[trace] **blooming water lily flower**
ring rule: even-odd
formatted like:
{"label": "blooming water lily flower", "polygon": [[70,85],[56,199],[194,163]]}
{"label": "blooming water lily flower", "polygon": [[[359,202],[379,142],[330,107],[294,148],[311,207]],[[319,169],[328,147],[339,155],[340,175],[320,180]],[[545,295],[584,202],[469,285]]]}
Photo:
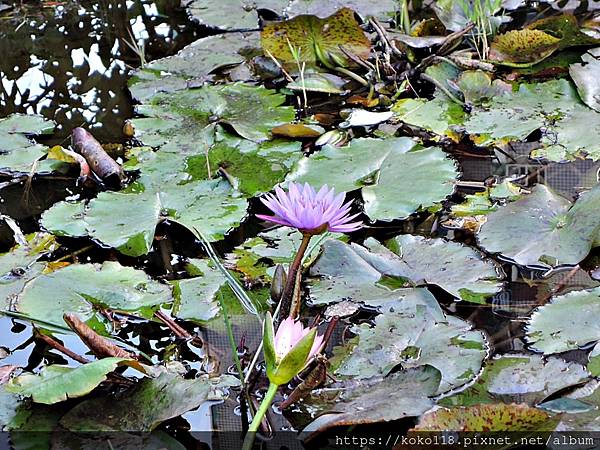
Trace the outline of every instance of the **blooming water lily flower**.
{"label": "blooming water lily flower", "polygon": [[257,215],[259,218],[282,225],[296,228],[304,234],[320,234],[326,231],[347,233],[358,230],[362,225],[362,221],[350,222],[360,214],[350,215],[352,201],[344,202],[346,193],[342,192],[336,195],[334,189],[324,185],[317,191],[307,183],[303,185],[291,182],[287,193],[279,186],[275,188],[275,195],[268,194],[260,200],[275,214],[273,216],[263,215]]}

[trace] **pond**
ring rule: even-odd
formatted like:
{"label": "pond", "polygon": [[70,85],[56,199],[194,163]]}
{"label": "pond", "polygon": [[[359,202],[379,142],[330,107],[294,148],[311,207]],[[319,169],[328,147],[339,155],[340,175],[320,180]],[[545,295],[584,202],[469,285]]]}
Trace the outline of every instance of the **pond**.
{"label": "pond", "polygon": [[[597,248],[599,228],[600,92],[600,17],[588,2],[518,2],[450,0],[442,2],[290,1],[246,2],[203,0],[44,1],[0,2],[0,234],[3,311],[0,317],[0,416],[7,448],[252,448],[289,448],[340,448],[339,436],[372,438],[373,448],[399,448],[397,437],[437,431],[593,431],[598,414],[600,260]],[[289,315],[315,331],[283,319]]]}

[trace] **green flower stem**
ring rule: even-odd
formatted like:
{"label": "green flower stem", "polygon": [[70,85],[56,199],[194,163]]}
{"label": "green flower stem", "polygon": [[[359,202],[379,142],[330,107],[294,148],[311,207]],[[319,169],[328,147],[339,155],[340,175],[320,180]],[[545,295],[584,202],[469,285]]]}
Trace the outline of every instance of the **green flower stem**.
{"label": "green flower stem", "polygon": [[288,271],[286,284],[280,300],[280,313],[277,319],[277,323],[280,323],[283,319],[287,318],[290,312],[292,298],[297,274],[307,249],[312,236],[310,233],[303,233],[302,241],[294,259]]}
{"label": "green flower stem", "polygon": [[253,445],[256,433],[265,415],[272,403],[279,387],[276,383],[270,383],[268,390],[263,399],[258,410],[254,416],[252,423],[250,425],[243,444],[243,450],[251,450]]}

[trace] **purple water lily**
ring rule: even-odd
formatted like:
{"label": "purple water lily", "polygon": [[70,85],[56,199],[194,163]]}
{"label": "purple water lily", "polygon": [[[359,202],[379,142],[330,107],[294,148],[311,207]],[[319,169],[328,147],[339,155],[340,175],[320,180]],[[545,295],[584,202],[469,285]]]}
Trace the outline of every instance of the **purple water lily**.
{"label": "purple water lily", "polygon": [[342,192],[336,195],[334,190],[326,185],[322,186],[318,192],[306,182],[303,186],[297,183],[290,182],[288,193],[279,187],[275,187],[275,195],[268,194],[260,200],[275,214],[273,216],[263,215],[257,215],[260,219],[295,228],[306,234],[319,234],[325,231],[348,233],[357,230],[362,227],[362,221],[350,222],[360,214],[350,215],[352,201],[344,202],[346,193]]}

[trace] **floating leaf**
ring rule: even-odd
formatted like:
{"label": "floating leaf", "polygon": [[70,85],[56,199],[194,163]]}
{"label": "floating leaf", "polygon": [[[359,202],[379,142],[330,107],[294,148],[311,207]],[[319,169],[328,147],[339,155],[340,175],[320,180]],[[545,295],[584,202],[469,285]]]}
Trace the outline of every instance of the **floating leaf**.
{"label": "floating leaf", "polygon": [[270,191],[277,184],[283,180],[293,165],[303,156],[300,143],[281,140],[279,139],[258,144],[218,130],[215,137],[215,141],[207,151],[207,155],[203,154],[188,157],[186,161],[186,167],[193,179],[207,179],[209,167],[213,172],[220,168],[226,171],[235,188],[248,196]]}
{"label": "floating leaf", "polygon": [[572,64],[569,68],[569,72],[576,85],[580,96],[585,104],[596,111],[600,112],[600,84],[597,82],[600,75],[600,47],[590,50],[581,56],[582,63],[576,64]]}
{"label": "floating leaf", "polygon": [[35,115],[13,114],[8,117],[0,119],[0,172],[5,173],[28,173],[32,172],[43,173],[47,173],[52,171],[52,162],[39,161],[46,153],[46,147],[32,141],[28,136],[53,132],[54,127],[54,123],[40,116]]}
{"label": "floating leaf", "polygon": [[455,84],[460,88],[466,103],[472,105],[481,105],[484,103],[495,100],[497,96],[500,96],[512,92],[512,86],[498,79],[492,81],[492,76],[488,73],[481,70],[467,71],[461,72]]}
{"label": "floating leaf", "polygon": [[364,18],[375,17],[385,21],[395,17],[398,7],[397,1],[393,0],[381,0],[377,2],[373,2],[370,0],[330,0],[326,1],[316,0],[291,0],[290,5],[287,9],[288,14],[295,16],[302,14],[311,14],[320,17],[325,17],[329,16],[342,8],[348,8],[354,11]]}
{"label": "floating leaf", "polygon": [[309,15],[301,15],[285,22],[271,22],[266,24],[261,32],[261,43],[265,53],[288,65],[306,64],[313,65],[320,63],[328,67],[333,66],[343,66],[355,65],[339,47],[343,47],[347,52],[364,59],[368,59],[370,52],[370,42],[356,21],[353,11],[347,8],[343,8],[334,14],[324,19]]}
{"label": "floating leaf", "polygon": [[583,194],[574,205],[564,198],[556,194],[544,185],[536,185],[530,194],[489,214],[477,237],[479,244],[489,253],[498,253],[520,265],[544,268],[566,264],[577,264],[586,257],[592,246],[598,226],[597,211],[600,206],[600,186]]}
{"label": "floating leaf", "polygon": [[166,93],[186,88],[188,80],[205,77],[218,68],[237,65],[245,61],[246,57],[256,53],[260,46],[258,32],[249,32],[245,33],[228,33],[205,37],[197,40],[182,49],[175,55],[155,60],[134,72],[129,82],[129,88],[134,98],[144,101],[160,92]]}
{"label": "floating leaf", "polygon": [[586,156],[595,160],[600,159],[600,144],[594,137],[600,130],[600,114],[582,104],[572,84],[567,80],[563,79],[534,84],[522,84],[517,92],[507,95],[498,96],[486,109],[474,108],[470,116],[465,122],[466,131],[470,134],[484,135],[483,143],[511,140],[522,140],[538,129],[542,130],[541,148],[534,151],[531,156],[545,158],[554,161],[562,161]]}
{"label": "floating leaf", "polygon": [[40,232],[26,236],[27,245],[16,245],[8,252],[0,255],[0,296],[4,301],[3,308],[9,309],[17,294],[22,290],[26,283],[42,273],[47,268],[47,263],[39,261],[41,257],[57,249],[59,245],[56,241],[54,236]]}
{"label": "floating leaf", "polygon": [[348,426],[392,421],[408,417],[418,416],[433,406],[432,396],[437,392],[440,381],[440,373],[431,366],[425,366],[395,373],[383,379],[379,378],[358,381],[352,380],[338,383],[322,391],[314,391],[312,397],[304,401],[310,405],[311,409],[327,410],[303,430],[301,436],[319,433],[336,426]]}
{"label": "floating leaf", "polygon": [[220,289],[226,282],[221,272],[216,269],[210,267],[206,261],[197,259],[192,259],[189,264],[193,266],[194,275],[198,275],[193,278],[172,281],[174,299],[173,316],[183,319],[204,322],[211,320],[218,315],[220,311],[219,302],[216,296]]}
{"label": "floating leaf", "polygon": [[516,67],[523,66],[530,66],[539,62],[546,58],[559,48],[560,39],[553,36],[542,31],[530,29],[523,29],[521,30],[513,30],[496,36],[490,47],[489,58],[494,61],[504,65]]}
{"label": "floating leaf", "polygon": [[457,431],[466,432],[533,431],[537,432],[554,430],[556,423],[547,412],[522,404],[483,404],[466,407],[462,407],[450,409],[441,408],[425,414],[420,419],[418,425],[412,430],[417,431]]}
{"label": "floating leaf", "polygon": [[107,374],[129,360],[122,358],[109,357],[82,365],[76,368],[56,365],[44,366],[38,374],[24,374],[12,379],[6,386],[7,391],[30,397],[37,403],[52,404],[64,401],[70,398],[80,397],[86,395],[102,382],[106,380]]}
{"label": "floating leaf", "polygon": [[78,314],[84,321],[96,316],[95,307],[103,307],[125,311],[140,311],[146,307],[152,307],[172,301],[170,290],[167,286],[152,280],[142,271],[122,266],[118,262],[106,261],[102,265],[92,264],[74,264],[53,272],[39,276],[28,283],[18,297],[16,309],[30,317],[58,325],[64,325],[63,314],[69,311]]}
{"label": "floating leaf", "polygon": [[295,81],[288,83],[286,87],[292,90],[297,91],[318,92],[332,94],[342,94],[346,92],[343,88],[347,83],[345,79],[333,74],[317,72],[309,72],[308,69],[302,77],[297,77]]}
{"label": "floating leaf", "polygon": [[441,404],[448,406],[469,406],[484,403],[492,403],[496,401],[523,403],[535,405],[552,395],[568,387],[582,383],[588,379],[590,375],[583,365],[573,362],[568,362],[556,357],[552,357],[545,359],[541,355],[522,354],[509,354],[505,355],[497,355],[485,364],[483,373],[478,380],[464,391],[442,400]]}
{"label": "floating leaf", "polygon": [[311,298],[314,305],[347,299],[363,302],[374,306],[393,299],[400,293],[392,289],[395,280],[396,288],[418,284],[436,284],[456,297],[469,301],[480,302],[500,289],[496,267],[473,250],[460,244],[437,239],[428,239],[407,235],[402,235],[386,243],[390,250],[371,238],[365,241],[366,248],[355,244],[349,245],[337,240],[327,240],[323,245],[323,252],[311,269],[310,274],[314,277],[321,277],[311,281]]}
{"label": "floating leaf", "polygon": [[380,375],[385,376],[396,367],[411,368],[429,365],[440,371],[442,378],[437,392],[441,393],[465,384],[472,380],[480,370],[483,362],[487,355],[487,346],[484,337],[480,331],[472,330],[470,324],[458,318],[449,316],[444,320],[440,320],[433,314],[421,302],[406,298],[389,310],[375,318],[375,327],[362,323],[351,330],[359,336],[358,344],[337,370],[336,374],[360,379]]}
{"label": "floating leaf", "polygon": [[288,0],[261,0],[254,2],[249,2],[245,0],[193,0],[185,4],[190,16],[206,26],[218,28],[225,30],[246,29],[258,27],[258,11],[264,9],[281,14],[288,4]]}
{"label": "floating leaf", "polygon": [[188,154],[198,154],[207,143],[198,140],[201,135],[212,134],[211,124],[217,123],[228,124],[242,137],[257,142],[268,140],[272,128],[283,123],[287,123],[295,119],[295,112],[292,106],[282,106],[286,97],[260,86],[252,86],[240,83],[218,86],[205,86],[199,89],[187,89],[165,94],[160,92],[150,97],[146,103],[138,107],[140,113],[148,117],[133,120],[137,135],[146,145],[160,146],[168,142],[172,152],[182,145],[178,150]]}
{"label": "floating leaf", "polygon": [[540,19],[528,25],[526,29],[536,30],[540,30],[559,39],[559,48],[562,49],[575,46],[598,45],[600,40],[593,37],[583,32],[578,24],[577,19],[574,15],[570,14],[559,15],[551,16]]}
{"label": "floating leaf", "polygon": [[88,400],[79,404],[61,419],[61,425],[70,431],[126,431],[147,432],[152,430],[164,421],[181,415],[188,411],[196,408],[207,401],[224,399],[226,395],[225,389],[238,384],[235,378],[227,375],[210,379],[205,375],[197,379],[184,379],[181,375],[164,370],[157,378],[143,380],[127,392],[119,397],[109,396]]}
{"label": "floating leaf", "polygon": [[308,157],[302,158],[287,178],[288,181],[305,182],[317,187],[326,184],[333,187],[338,191],[350,191],[362,187],[362,195],[365,202],[365,212],[374,220],[390,220],[407,217],[421,207],[426,207],[442,200],[454,190],[454,181],[457,176],[456,167],[438,147],[424,148],[407,137],[399,138],[375,139],[370,138],[354,139],[345,147],[324,146],[320,151]]}
{"label": "floating leaf", "polygon": [[445,95],[438,95],[433,100],[417,99],[403,99],[398,101],[392,108],[396,118],[403,122],[432,132],[440,136],[448,136],[457,139],[458,131],[454,129],[463,123],[464,117],[464,111],[460,105],[450,100]]}
{"label": "floating leaf", "polygon": [[600,340],[600,331],[596,325],[600,317],[600,287],[589,290],[581,291],[573,291],[566,294],[554,297],[550,302],[536,310],[529,319],[526,330],[526,337],[533,350],[549,354],[562,352],[579,348],[589,343]]}

